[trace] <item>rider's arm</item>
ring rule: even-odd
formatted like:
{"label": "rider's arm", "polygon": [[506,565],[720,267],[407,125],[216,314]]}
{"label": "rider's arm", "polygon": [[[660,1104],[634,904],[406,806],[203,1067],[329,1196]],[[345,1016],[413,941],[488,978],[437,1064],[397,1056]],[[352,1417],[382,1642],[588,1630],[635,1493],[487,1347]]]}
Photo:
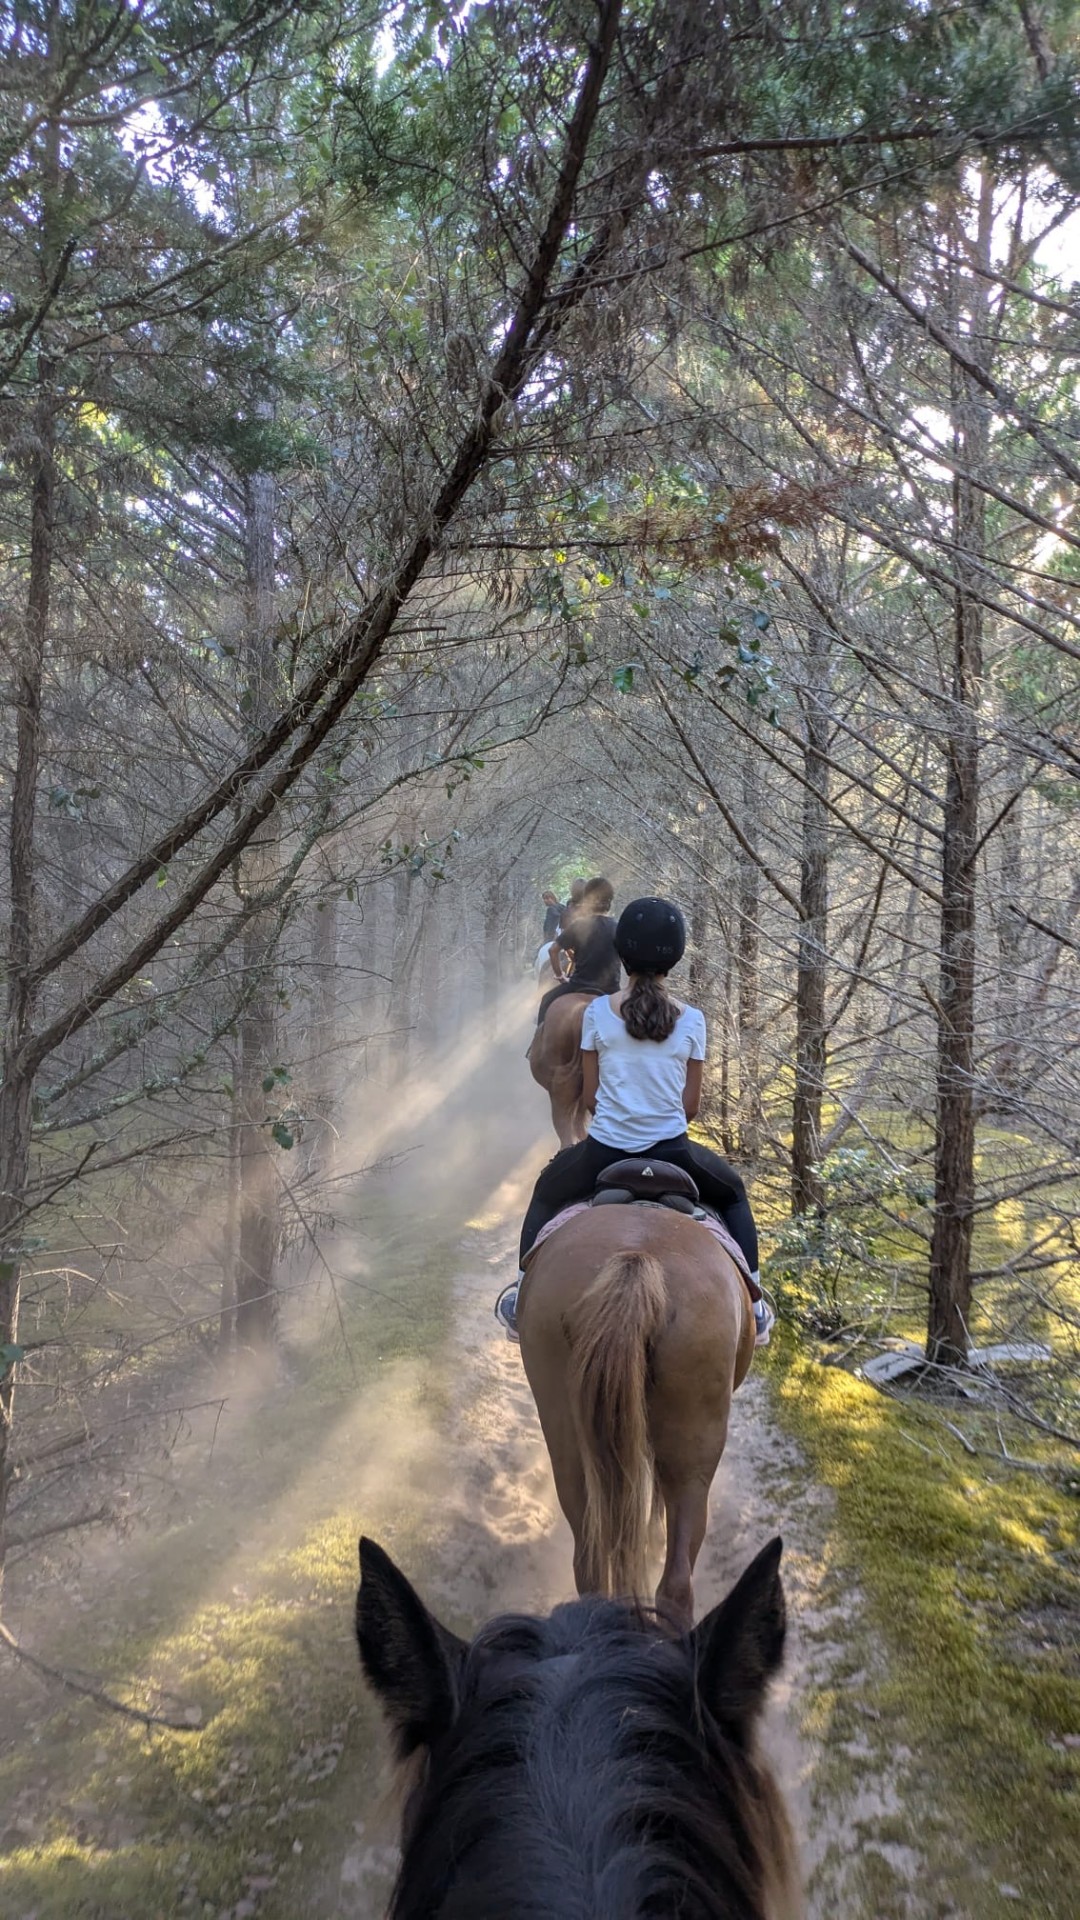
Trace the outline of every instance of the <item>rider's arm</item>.
{"label": "rider's arm", "polygon": [[691,1058],[687,1063],[686,1079],[683,1094],[683,1106],[688,1121],[693,1120],[699,1111],[702,1093],[703,1075],[703,1061]]}
{"label": "rider's arm", "polygon": [[553,970],[560,981],[566,978],[573,962],[576,942],[573,924],[565,928],[560,928],[550,949],[550,962]]}
{"label": "rider's arm", "polygon": [[582,1050],[581,1056],[583,1071],[583,1082],[582,1099],[586,1109],[594,1113],[599,1083],[599,1055],[595,1049]]}

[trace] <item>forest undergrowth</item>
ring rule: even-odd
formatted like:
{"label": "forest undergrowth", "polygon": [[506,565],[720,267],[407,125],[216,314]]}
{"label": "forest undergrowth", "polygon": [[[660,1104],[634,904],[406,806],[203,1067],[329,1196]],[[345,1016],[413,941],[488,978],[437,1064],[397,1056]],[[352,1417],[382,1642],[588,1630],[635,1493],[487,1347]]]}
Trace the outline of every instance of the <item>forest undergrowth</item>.
{"label": "forest undergrowth", "polygon": [[[446,1326],[447,1251],[436,1235],[401,1232],[384,1210],[365,1201],[364,1256],[342,1263],[340,1324],[334,1302],[308,1298],[284,1350],[280,1373],[229,1393],[225,1420],[193,1416],[189,1438],[173,1458],[182,1493],[173,1515],[115,1548],[57,1560],[21,1598],[53,1660],[68,1670],[92,1666],[95,1682],[134,1705],[192,1720],[191,1732],[151,1731],[5,1668],[5,1700],[16,1707],[0,1749],[0,1911],[13,1920],[120,1920],[120,1916],[248,1915],[289,1909],[289,1877],[310,1873],[326,1808],[325,1783],[346,1758],[355,1806],[377,1797],[376,1713],[360,1685],[351,1628],[358,1525],[364,1524],[404,1558],[416,1560],[437,1463],[431,1412],[438,1405],[437,1360]],[[393,1289],[368,1285],[364,1274],[372,1262],[393,1275]]]}
{"label": "forest undergrowth", "polygon": [[[926,1247],[902,1216],[922,1205],[917,1173],[895,1168],[874,1186],[872,1157],[854,1152],[832,1169],[833,1197],[846,1189],[848,1205],[831,1221],[825,1245],[793,1234],[777,1210],[776,1253],[765,1265],[777,1282],[785,1319],[763,1362],[777,1416],[798,1442],[816,1479],[836,1495],[833,1577],[859,1586],[885,1665],[857,1676],[857,1691],[820,1696],[837,1792],[854,1790],[843,1756],[843,1731],[850,1722],[912,1757],[924,1804],[921,1833],[931,1877],[936,1857],[965,1857],[964,1834],[981,1880],[973,1906],[954,1882],[951,1906],[928,1902],[926,1911],[1005,1915],[1023,1900],[1029,1913],[1064,1918],[1075,1902],[1076,1813],[1080,1776],[1080,1476],[1075,1452],[1042,1427],[1075,1387],[1075,1354],[1059,1353],[1048,1384],[1037,1365],[1005,1365],[971,1386],[927,1373],[903,1378],[883,1391],[862,1377],[860,1361],[917,1333],[926,1305],[917,1264]],[[975,1233],[979,1264],[1006,1262],[1011,1249],[1052,1233],[1074,1197],[1065,1182],[1060,1190],[986,1210]],[[1057,1281],[1057,1313],[1051,1323],[1004,1277],[981,1300],[972,1338],[985,1341],[1018,1331],[1018,1308],[1026,1308],[1026,1338],[1064,1337],[1060,1310],[1080,1303],[1080,1279],[1075,1268]],[[1023,1155],[1024,1142],[998,1129],[981,1139],[981,1160]],[[912,1152],[912,1129],[896,1122],[893,1149]],[[882,1188],[889,1189],[891,1220],[881,1211]]]}

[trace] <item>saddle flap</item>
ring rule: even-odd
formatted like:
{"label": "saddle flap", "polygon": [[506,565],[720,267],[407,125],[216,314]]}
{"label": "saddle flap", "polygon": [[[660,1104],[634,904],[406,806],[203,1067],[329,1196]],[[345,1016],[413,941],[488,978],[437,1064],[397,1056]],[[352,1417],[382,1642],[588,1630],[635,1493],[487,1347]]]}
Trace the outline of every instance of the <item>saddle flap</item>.
{"label": "saddle flap", "polygon": [[629,1193],[636,1199],[658,1200],[667,1195],[677,1195],[696,1203],[699,1198],[698,1188],[689,1173],[679,1166],[663,1160],[631,1157],[613,1163],[598,1175],[596,1189],[617,1188]]}

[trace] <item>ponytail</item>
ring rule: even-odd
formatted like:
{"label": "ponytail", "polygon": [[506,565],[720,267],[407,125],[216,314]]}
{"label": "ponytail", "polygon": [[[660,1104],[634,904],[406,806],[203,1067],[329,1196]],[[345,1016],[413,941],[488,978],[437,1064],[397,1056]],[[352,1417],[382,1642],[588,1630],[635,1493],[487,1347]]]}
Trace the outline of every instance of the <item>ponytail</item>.
{"label": "ponytail", "polygon": [[642,974],[634,977],[621,1005],[621,1014],[630,1037],[639,1040],[665,1041],[673,1031],[679,1014],[668,994],[664,976],[651,974]]}

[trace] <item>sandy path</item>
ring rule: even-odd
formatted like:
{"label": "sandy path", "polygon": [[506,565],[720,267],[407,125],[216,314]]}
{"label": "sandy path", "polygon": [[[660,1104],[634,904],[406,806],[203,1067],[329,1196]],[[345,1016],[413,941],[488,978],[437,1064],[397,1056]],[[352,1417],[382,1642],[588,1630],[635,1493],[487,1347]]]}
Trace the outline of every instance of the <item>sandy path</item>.
{"label": "sandy path", "polygon": [[[879,1910],[864,1903],[853,1882],[852,1867],[876,1850],[894,1886],[889,1915],[926,1915],[915,1892],[921,1861],[915,1851],[891,1837],[902,1806],[901,1775],[907,1754],[885,1761],[870,1737],[841,1743],[859,1783],[837,1803],[822,1774],[827,1756],[838,1751],[808,1730],[824,1691],[859,1684],[849,1657],[854,1627],[865,1640],[858,1595],[838,1586],[830,1572],[831,1494],[812,1483],[798,1449],[771,1417],[765,1383],[752,1375],[736,1397],[728,1448],[713,1488],[710,1527],[695,1579],[699,1615],[720,1599],[756,1551],[777,1531],[785,1537],[784,1573],[791,1623],[785,1673],[773,1692],[765,1745],[787,1791],[802,1847],[809,1892],[809,1920],[857,1920]],[[512,1273],[523,1182],[515,1179],[501,1189],[483,1224],[465,1230],[457,1279],[450,1376],[457,1383],[446,1428],[454,1476],[439,1522],[424,1593],[437,1609],[473,1625],[492,1612],[508,1608],[543,1610],[572,1594],[570,1531],[557,1507],[540,1428],[517,1348],[501,1338],[490,1314],[495,1291]]]}
{"label": "sandy path", "polygon": [[[764,1380],[752,1374],[735,1398],[727,1451],[713,1487],[710,1526],[694,1582],[699,1615],[721,1598],[758,1549],[780,1531],[790,1625],[785,1673],[774,1689],[765,1727],[766,1749],[787,1792],[804,1858],[811,1920],[927,1920],[927,1914],[954,1912],[949,1904],[929,1906],[918,1890],[924,1862],[909,1844],[904,1790],[911,1754],[889,1750],[874,1726],[875,1714],[860,1720],[860,1678],[883,1663],[856,1592],[834,1574],[832,1494],[814,1483],[800,1452],[773,1417]],[[518,1227],[535,1173],[554,1148],[539,1090],[522,1084],[521,1031],[527,1019],[525,1003],[504,1008],[503,1034],[482,1066],[460,1081],[445,1113],[459,1109],[460,1131],[443,1124],[443,1151],[430,1204],[458,1223],[453,1319],[446,1373],[450,1386],[442,1470],[433,1491],[427,1567],[417,1580],[430,1604],[464,1632],[501,1609],[544,1610],[572,1594],[571,1533],[559,1510],[536,1412],[516,1348],[502,1337],[492,1317],[493,1297],[514,1272]],[[359,1920],[377,1920],[391,1852],[382,1818],[361,1824],[343,1873],[354,1897],[339,1910]],[[846,1689],[852,1706],[843,1734],[831,1730],[830,1700]]]}

